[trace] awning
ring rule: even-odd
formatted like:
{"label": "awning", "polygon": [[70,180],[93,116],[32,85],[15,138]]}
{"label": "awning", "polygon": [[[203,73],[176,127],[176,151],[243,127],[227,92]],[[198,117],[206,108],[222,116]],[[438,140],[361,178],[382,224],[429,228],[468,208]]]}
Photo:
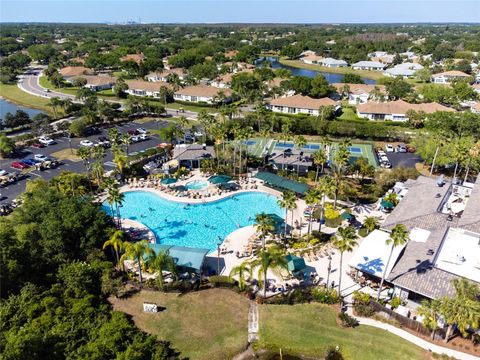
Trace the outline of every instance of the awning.
{"label": "awning", "polygon": [[210,251],[209,249],[202,249],[169,245],[159,244],[149,244],[150,247],[157,253],[165,251],[168,251],[170,256],[174,259],[175,263],[178,267],[183,267],[187,268],[192,269],[198,272],[202,267],[204,260],[206,256]]}
{"label": "awning", "polygon": [[[391,249],[391,245],[387,245],[386,241],[391,235],[387,232],[376,229],[363,239],[360,245],[354,252],[349,263],[350,266],[368,274],[381,278],[385,269]],[[395,264],[399,256],[405,245],[394,247],[388,269],[387,269],[385,278],[387,278]]]}
{"label": "awning", "polygon": [[288,270],[293,273],[298,272],[306,268],[306,265],[304,259],[300,257],[293,255],[290,254],[285,257],[285,259],[287,262]]}
{"label": "awning", "polygon": [[208,180],[211,184],[223,184],[228,183],[231,179],[231,177],[226,175],[213,175],[215,176],[211,176]]}
{"label": "awning", "polygon": [[267,184],[273,187],[291,191],[301,195],[304,195],[306,191],[308,191],[309,187],[307,184],[292,180],[284,178],[275,174],[267,172],[259,172],[254,176],[257,178],[264,181]]}
{"label": "awning", "polygon": [[347,212],[343,212],[341,215],[341,218],[345,220],[350,220],[354,218],[355,217],[351,214]]}

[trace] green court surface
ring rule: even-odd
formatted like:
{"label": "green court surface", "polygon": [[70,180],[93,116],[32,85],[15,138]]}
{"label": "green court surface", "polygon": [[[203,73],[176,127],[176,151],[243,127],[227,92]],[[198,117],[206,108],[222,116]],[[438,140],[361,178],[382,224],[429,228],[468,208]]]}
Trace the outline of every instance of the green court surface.
{"label": "green court surface", "polygon": [[[261,157],[266,150],[270,154],[277,152],[277,153],[287,149],[294,149],[296,148],[294,143],[290,141],[281,141],[262,138],[255,138],[244,141],[244,143],[247,147],[248,153],[253,156],[257,157]],[[350,160],[351,162],[360,157],[366,158],[371,165],[377,167],[378,165],[374,152],[374,148],[372,144],[364,143],[353,143],[349,149],[350,151]],[[314,142],[309,142],[300,149],[306,153],[312,153],[321,149],[323,144]],[[332,143],[332,150],[334,150],[338,147],[338,143]],[[330,161],[332,156],[330,152]]]}

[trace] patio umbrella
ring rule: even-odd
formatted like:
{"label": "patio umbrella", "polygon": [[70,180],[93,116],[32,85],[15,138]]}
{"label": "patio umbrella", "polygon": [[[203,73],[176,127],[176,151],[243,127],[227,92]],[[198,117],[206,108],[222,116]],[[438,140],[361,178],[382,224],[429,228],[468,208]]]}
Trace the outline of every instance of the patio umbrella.
{"label": "patio umbrella", "polygon": [[394,208],[394,204],[392,202],[384,200],[382,200],[380,204],[381,206],[382,207],[386,209],[392,209]]}
{"label": "patio umbrella", "polygon": [[229,182],[231,179],[231,177],[226,175],[213,175],[215,176],[211,176],[208,180],[211,184],[221,184]]}
{"label": "patio umbrella", "polygon": [[161,184],[166,185],[172,184],[177,182],[177,179],[173,178],[165,178],[160,181]]}
{"label": "patio umbrella", "polygon": [[345,212],[341,214],[341,218],[345,220],[350,220],[354,218],[355,217],[351,214],[347,212]]}
{"label": "patio umbrella", "polygon": [[287,266],[289,271],[292,272],[298,272],[306,268],[306,265],[304,259],[300,257],[293,255],[290,254],[285,257],[287,261]]}

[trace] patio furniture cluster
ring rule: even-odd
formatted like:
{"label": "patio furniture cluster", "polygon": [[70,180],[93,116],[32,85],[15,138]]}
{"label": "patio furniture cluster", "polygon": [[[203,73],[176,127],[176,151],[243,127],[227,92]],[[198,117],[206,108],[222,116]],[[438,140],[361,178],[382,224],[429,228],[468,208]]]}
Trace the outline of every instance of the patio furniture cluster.
{"label": "patio furniture cluster", "polygon": [[249,237],[247,244],[243,246],[243,251],[241,252],[237,251],[235,255],[236,255],[237,258],[250,257],[257,254],[258,250],[262,245],[262,241],[259,233],[255,233]]}

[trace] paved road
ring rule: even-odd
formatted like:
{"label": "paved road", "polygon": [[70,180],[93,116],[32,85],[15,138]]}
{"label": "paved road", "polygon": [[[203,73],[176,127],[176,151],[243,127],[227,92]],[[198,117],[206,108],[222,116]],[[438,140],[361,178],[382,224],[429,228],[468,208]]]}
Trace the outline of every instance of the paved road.
{"label": "paved road", "polygon": [[[22,90],[32,95],[41,97],[49,99],[55,97],[63,99],[69,99],[75,102],[81,102],[72,95],[66,94],[52,90],[49,92],[39,84],[39,79],[45,67],[35,67],[30,69],[28,74],[24,74],[18,83],[18,87]],[[182,115],[190,119],[197,119],[197,113],[195,112],[186,110],[181,112],[175,109],[167,108],[167,114],[174,116],[180,116]],[[108,102],[115,103],[119,103],[123,105],[122,101],[111,100],[107,100]]]}
{"label": "paved road", "polygon": [[[50,169],[42,171],[33,171],[29,172],[26,178],[6,187],[0,187],[0,195],[1,193],[0,203],[9,203],[21,193],[25,190],[26,182],[32,179],[39,177],[48,180],[58,175],[63,171],[71,171],[81,173],[86,171],[81,161],[74,162],[69,160],[64,160],[61,165],[54,169]],[[100,134],[94,135],[84,138],[74,138],[70,139],[63,137],[56,139],[56,144],[43,148],[39,149],[32,147],[28,147],[14,157],[7,159],[0,159],[0,168],[9,172],[15,172],[20,170],[11,168],[10,164],[15,161],[30,158],[35,154],[42,154],[49,156],[54,153],[63,150],[67,150],[71,147],[73,149],[78,149],[80,141],[84,139],[88,139],[94,142],[102,135],[106,136],[109,129],[103,129]],[[160,129],[167,126],[169,122],[163,121],[151,121],[140,125],[133,122],[115,126],[123,133],[141,127],[150,130]],[[154,147],[163,142],[157,134],[150,134],[150,139],[146,141],[136,143],[129,145],[129,154],[139,152],[149,148]],[[104,160],[104,167],[106,171],[114,169],[113,158],[111,151],[108,148]]]}

